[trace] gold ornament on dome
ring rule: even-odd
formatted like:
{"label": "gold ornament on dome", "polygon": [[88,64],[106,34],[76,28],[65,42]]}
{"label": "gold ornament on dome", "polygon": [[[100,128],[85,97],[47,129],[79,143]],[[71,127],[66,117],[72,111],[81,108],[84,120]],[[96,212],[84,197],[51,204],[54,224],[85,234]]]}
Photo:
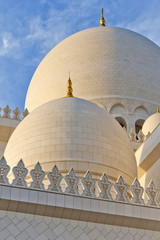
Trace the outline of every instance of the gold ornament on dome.
{"label": "gold ornament on dome", "polygon": [[69,75],[68,83],[67,92],[67,96],[65,97],[73,97],[73,93],[72,95],[73,91],[72,86],[72,82],[70,78],[70,77]]}
{"label": "gold ornament on dome", "polygon": [[103,9],[102,7],[101,13],[101,17],[100,22],[101,26],[105,26],[105,20],[103,16]]}

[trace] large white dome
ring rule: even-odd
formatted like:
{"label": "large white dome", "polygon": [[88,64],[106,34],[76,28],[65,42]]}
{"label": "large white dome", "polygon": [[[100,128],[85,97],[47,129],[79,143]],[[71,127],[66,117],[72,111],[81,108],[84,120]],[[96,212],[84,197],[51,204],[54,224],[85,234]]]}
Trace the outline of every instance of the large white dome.
{"label": "large white dome", "polygon": [[65,90],[67,77],[70,71],[74,86],[74,92],[76,96],[102,103],[106,105],[110,99],[125,99],[132,100],[132,106],[136,100],[138,105],[143,105],[144,103],[155,104],[159,104],[160,80],[160,48],[155,44],[146,38],[132,31],[114,27],[96,27],[79,32],[67,38],[50,51],[40,64],[35,73],[31,81],[26,98],[26,106],[30,112],[31,111],[45,102],[61,97]]}
{"label": "large white dome", "polygon": [[39,160],[42,165],[42,167],[45,172],[50,172],[55,163],[62,173],[67,173],[72,167],[80,175],[84,175],[88,169],[91,171],[94,177],[100,177],[105,171],[114,182],[121,174],[124,178],[127,184],[131,184],[137,173],[137,168],[134,153],[129,141],[127,135],[115,119],[105,110],[95,104],[85,100],[77,98],[62,98],[60,99],[51,101],[37,108],[28,115],[18,126],[13,133],[7,145],[4,155],[8,164],[12,167],[16,165],[18,161],[22,158],[26,166],[29,170],[33,168]]}

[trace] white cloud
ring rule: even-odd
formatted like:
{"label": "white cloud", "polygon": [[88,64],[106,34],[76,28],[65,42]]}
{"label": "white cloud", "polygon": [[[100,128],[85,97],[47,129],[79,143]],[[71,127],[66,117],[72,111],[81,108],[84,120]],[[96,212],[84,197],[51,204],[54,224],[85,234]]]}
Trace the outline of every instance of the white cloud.
{"label": "white cloud", "polygon": [[135,19],[134,20],[129,22],[124,22],[117,25],[131,30],[132,30],[141,34],[145,36],[160,46],[160,19],[159,14],[160,8],[160,4],[158,5],[154,4],[151,8],[144,12]]}
{"label": "white cloud", "polygon": [[16,49],[19,48],[19,40],[13,37],[12,34],[13,33],[7,32],[3,32],[0,37],[0,43],[1,41],[0,48],[0,56],[11,56],[16,53]]}
{"label": "white cloud", "polygon": [[[36,16],[30,20],[29,25],[29,32],[27,36],[26,35],[26,40],[33,42],[31,43],[38,42],[39,44],[41,53],[46,53],[55,45],[61,41],[68,36],[79,30],[89,27],[90,23],[92,20],[92,13],[94,9],[96,9],[98,2],[97,0],[93,0],[92,2],[89,0],[77,2],[72,0],[71,0],[66,3],[65,1],[66,6],[62,9],[58,9],[54,8],[54,4],[53,6],[50,10],[48,16],[48,18],[44,20],[40,16]],[[87,21],[84,20],[87,18]],[[62,0],[61,3],[63,2]],[[83,22],[82,20],[83,17]]]}
{"label": "white cloud", "polygon": [[9,48],[9,44],[8,39],[4,36],[2,40],[4,49],[5,49]]}

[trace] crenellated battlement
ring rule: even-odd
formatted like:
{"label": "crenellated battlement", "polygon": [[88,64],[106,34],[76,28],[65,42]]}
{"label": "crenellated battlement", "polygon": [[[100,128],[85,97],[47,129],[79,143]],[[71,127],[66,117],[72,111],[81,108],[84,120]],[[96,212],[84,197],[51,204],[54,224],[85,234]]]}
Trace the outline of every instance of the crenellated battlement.
{"label": "crenellated battlement", "polygon": [[[6,185],[26,189],[33,189],[41,191],[49,192],[60,193],[84,197],[107,200],[111,201],[150,206],[155,207],[160,207],[160,202],[158,199],[159,193],[154,184],[153,181],[150,182],[148,187],[145,191],[140,184],[137,178],[133,181],[132,186],[128,187],[125,183],[123,177],[121,176],[118,178],[115,184],[112,184],[109,180],[106,174],[104,173],[99,181],[94,180],[91,173],[89,169],[81,180],[77,175],[73,168],[69,171],[67,175],[63,176],[59,171],[56,165],[53,167],[52,171],[47,174],[43,171],[41,166],[39,162],[36,164],[35,168],[31,170],[28,177],[28,170],[25,166],[23,160],[20,160],[18,164],[12,170],[14,178],[10,184],[7,177],[10,169],[4,157],[0,161],[0,185]],[[148,202],[144,202],[143,196],[144,190],[148,198]],[[43,181],[47,179],[49,182],[48,186],[45,188]],[[31,178],[32,180],[30,184],[27,184],[26,177]],[[66,182],[64,190],[62,190],[62,181]],[[81,185],[83,191],[80,191],[79,184]],[[111,188],[114,188],[115,195],[111,190]],[[131,196],[131,198],[128,197],[128,192]],[[98,191],[95,191],[95,188],[98,188]]]}
{"label": "crenellated battlement", "polygon": [[135,132],[133,128],[127,133],[130,140],[132,142],[142,143],[146,141],[150,135],[150,133],[149,131],[147,135],[144,135],[141,129],[138,133]]}
{"label": "crenellated battlement", "polygon": [[5,118],[9,119],[18,120],[20,121],[26,117],[29,113],[27,108],[22,112],[20,111],[18,107],[17,107],[12,111],[9,106],[10,105],[6,105],[6,107],[2,109],[0,106],[0,118]]}

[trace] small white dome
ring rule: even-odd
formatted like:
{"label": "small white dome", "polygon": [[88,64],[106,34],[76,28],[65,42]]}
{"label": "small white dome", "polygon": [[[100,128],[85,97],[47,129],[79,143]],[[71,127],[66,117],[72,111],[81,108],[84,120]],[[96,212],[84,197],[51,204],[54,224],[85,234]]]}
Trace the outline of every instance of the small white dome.
{"label": "small white dome", "polygon": [[42,167],[45,172],[50,172],[55,163],[62,173],[66,173],[73,167],[77,174],[82,175],[89,169],[92,173],[94,177],[102,175],[105,171],[114,182],[121,174],[124,178],[127,184],[131,184],[137,173],[137,168],[134,153],[126,134],[115,119],[105,110],[95,104],[85,100],[71,97],[72,98],[63,98],[51,101],[37,108],[28,115],[19,125],[15,130],[8,142],[4,155],[8,164],[12,167],[16,165],[18,161],[22,158],[27,168],[30,169],[34,167],[38,161],[42,164]]}
{"label": "small white dome", "polygon": [[143,134],[146,135],[148,134],[148,132],[152,133],[156,127],[160,124],[160,113],[158,112],[152,115],[148,118],[146,120],[143,125],[142,130]]}

